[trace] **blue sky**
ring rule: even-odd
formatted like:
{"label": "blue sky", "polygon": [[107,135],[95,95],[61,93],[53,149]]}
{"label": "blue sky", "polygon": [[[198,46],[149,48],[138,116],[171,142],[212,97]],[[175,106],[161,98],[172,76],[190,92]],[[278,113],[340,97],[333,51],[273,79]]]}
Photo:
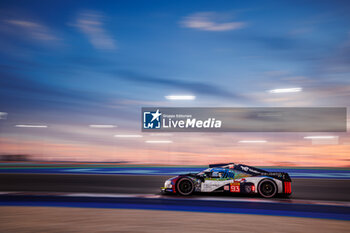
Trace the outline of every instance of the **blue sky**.
{"label": "blue sky", "polygon": [[[68,128],[95,123],[118,125],[120,130],[139,131],[139,111],[142,106],[233,106],[293,106],[297,107],[328,106],[349,106],[350,87],[349,83],[350,61],[350,4],[346,1],[0,1],[0,111],[9,113],[6,123],[2,123],[2,136],[7,138],[19,135],[12,126],[18,123],[39,123],[63,125]],[[170,94],[191,94],[197,97],[194,102],[171,102],[163,97]],[[271,95],[267,90],[302,86],[303,92],[296,94]],[[70,136],[61,132],[53,131],[46,135],[53,140],[72,140],[77,137],[85,139],[86,135]]]}

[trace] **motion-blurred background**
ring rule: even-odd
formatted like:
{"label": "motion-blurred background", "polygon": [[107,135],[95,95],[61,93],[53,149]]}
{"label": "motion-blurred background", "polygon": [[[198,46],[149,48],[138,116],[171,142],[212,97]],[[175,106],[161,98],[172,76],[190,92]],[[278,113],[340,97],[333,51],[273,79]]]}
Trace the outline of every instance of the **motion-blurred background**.
{"label": "motion-blurred background", "polygon": [[[304,166],[349,167],[350,133],[177,133],[159,134],[141,133],[140,111],[142,106],[191,107],[290,107],[349,106],[350,101],[350,18],[349,14],[350,4],[345,1],[0,1],[0,151],[2,160],[126,162],[142,164],[204,164],[229,161],[268,166]],[[162,143],[146,143],[150,141]]]}
{"label": "motion-blurred background", "polygon": [[[83,0],[68,1],[20,0],[14,1],[0,0],[0,232],[32,232],[261,232],[348,232],[350,216],[350,132],[296,133],[141,133],[141,107],[350,107],[350,1],[300,1],[236,1],[182,0],[172,1],[150,0],[113,1]],[[292,198],[262,199],[256,196],[209,194],[197,194],[187,198],[159,195],[165,180],[182,173],[198,172],[206,168],[208,164],[233,162],[262,167],[268,171],[288,172],[292,179]]]}

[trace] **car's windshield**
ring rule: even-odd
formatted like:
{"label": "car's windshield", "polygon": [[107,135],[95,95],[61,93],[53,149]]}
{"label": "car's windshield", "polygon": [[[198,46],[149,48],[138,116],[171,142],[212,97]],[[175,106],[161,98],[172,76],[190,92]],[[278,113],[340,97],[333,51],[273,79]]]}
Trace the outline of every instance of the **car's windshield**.
{"label": "car's windshield", "polygon": [[212,169],[208,168],[209,169],[206,169],[198,173],[197,174],[197,175],[202,176],[206,175],[206,172],[208,174],[209,172],[210,174]]}

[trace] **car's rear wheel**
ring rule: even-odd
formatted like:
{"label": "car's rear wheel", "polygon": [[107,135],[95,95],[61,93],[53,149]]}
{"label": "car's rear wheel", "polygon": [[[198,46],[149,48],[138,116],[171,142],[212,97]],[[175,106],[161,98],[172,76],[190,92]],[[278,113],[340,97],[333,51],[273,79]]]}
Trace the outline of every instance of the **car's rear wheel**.
{"label": "car's rear wheel", "polygon": [[271,180],[267,179],[263,179],[259,184],[258,189],[259,194],[263,197],[267,198],[271,198],[275,196],[277,192],[277,188],[276,183]]}
{"label": "car's rear wheel", "polygon": [[184,177],[186,178],[181,178],[177,183],[177,191],[180,195],[187,196],[192,194],[194,190],[194,185],[191,179]]}

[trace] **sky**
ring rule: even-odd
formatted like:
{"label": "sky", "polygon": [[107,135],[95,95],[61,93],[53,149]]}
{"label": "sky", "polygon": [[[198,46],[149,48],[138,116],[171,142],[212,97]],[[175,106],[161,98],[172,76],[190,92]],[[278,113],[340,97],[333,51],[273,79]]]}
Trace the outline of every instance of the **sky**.
{"label": "sky", "polygon": [[[177,164],[205,164],[211,162],[233,161],[258,165],[324,166],[350,166],[350,133],[332,133],[338,139],[329,143],[313,143],[303,137],[315,135],[310,133],[200,133],[147,134],[141,133],[140,110],[146,106],[181,107],[350,107],[350,4],[345,1],[80,1],[0,1],[0,113],[0,154],[29,154],[33,159],[63,161],[128,161],[136,163]],[[174,101],[165,99],[169,95],[194,95],[197,99],[188,101]],[[299,87],[303,91],[296,93],[269,93],[270,89]],[[239,140],[266,140],[268,143],[241,145]],[[14,127],[23,124],[47,125],[46,129]],[[173,142],[165,144],[146,144],[146,140],[167,140]],[[113,136],[123,134],[142,135],[138,138],[117,138]],[[110,124],[115,128],[91,128],[91,124]]]}

